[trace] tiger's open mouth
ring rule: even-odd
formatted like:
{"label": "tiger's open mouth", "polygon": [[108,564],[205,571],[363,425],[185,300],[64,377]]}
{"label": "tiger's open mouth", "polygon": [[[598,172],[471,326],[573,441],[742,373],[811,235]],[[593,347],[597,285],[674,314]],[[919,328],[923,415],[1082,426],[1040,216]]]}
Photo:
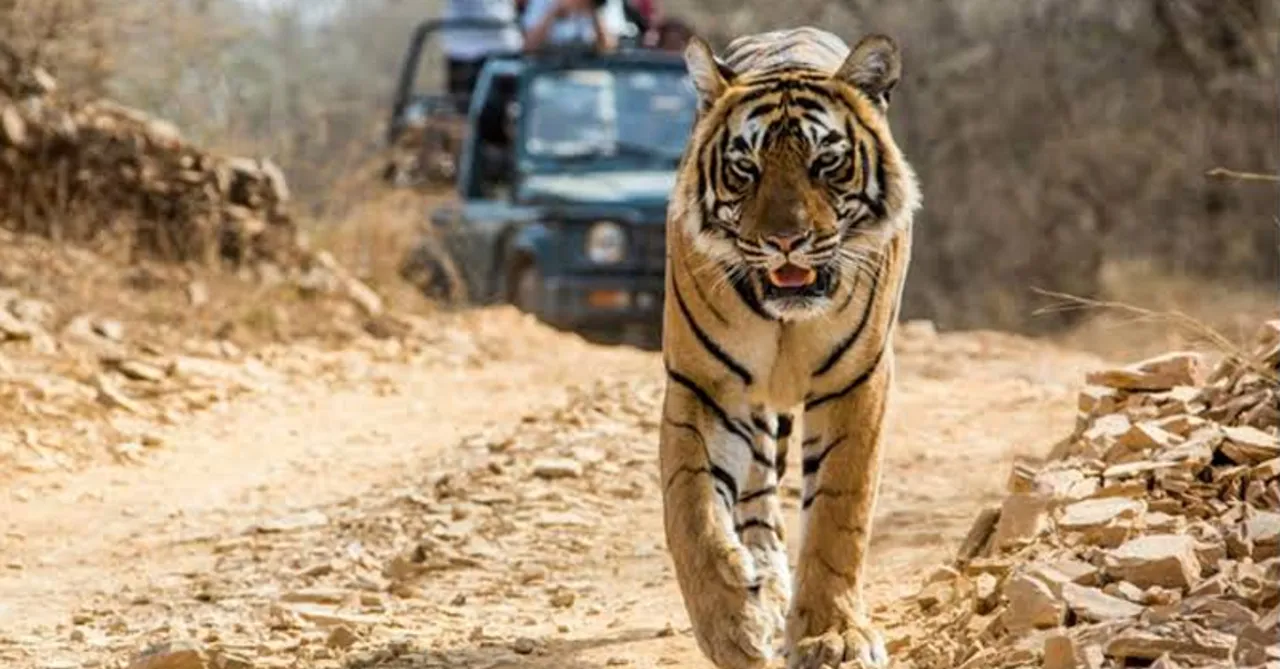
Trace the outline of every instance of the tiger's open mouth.
{"label": "tiger's open mouth", "polygon": [[814,268],[802,267],[788,263],[776,268],[764,271],[761,283],[762,297],[769,301],[781,300],[788,303],[789,299],[821,298],[830,296],[833,286],[833,272],[824,267]]}
{"label": "tiger's open mouth", "polygon": [[769,283],[778,288],[790,289],[801,288],[813,284],[817,279],[817,271],[811,268],[802,267],[789,263],[785,263],[779,267],[767,271],[767,276]]}

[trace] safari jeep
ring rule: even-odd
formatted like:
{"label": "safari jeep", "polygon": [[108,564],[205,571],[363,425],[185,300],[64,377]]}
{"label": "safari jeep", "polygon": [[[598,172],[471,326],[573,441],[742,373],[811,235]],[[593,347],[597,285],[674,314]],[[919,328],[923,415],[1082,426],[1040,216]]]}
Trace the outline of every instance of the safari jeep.
{"label": "safari jeep", "polygon": [[431,234],[411,253],[404,266],[406,275],[426,268],[433,277],[428,286],[443,294],[465,293],[471,304],[511,303],[554,326],[609,340],[652,345],[660,331],[665,253],[664,228],[669,191],[694,118],[696,103],[681,56],[671,53],[639,50],[602,54],[575,52],[492,58],[480,72],[468,109],[468,131],[462,142],[456,180],[458,200],[438,206],[429,214]]}

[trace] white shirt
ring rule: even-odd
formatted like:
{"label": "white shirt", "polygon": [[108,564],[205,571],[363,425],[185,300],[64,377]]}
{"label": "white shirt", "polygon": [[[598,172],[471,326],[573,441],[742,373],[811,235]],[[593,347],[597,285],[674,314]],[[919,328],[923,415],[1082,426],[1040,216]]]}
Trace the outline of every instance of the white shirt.
{"label": "white shirt", "polygon": [[[576,14],[554,20],[546,39],[549,44],[593,44],[596,38],[592,18],[584,14]],[[598,10],[603,27],[614,35],[624,35],[626,24],[622,0],[606,0],[605,5]],[[530,30],[539,23],[554,7],[556,0],[528,0],[523,19],[523,26],[526,31]]]}
{"label": "white shirt", "polygon": [[515,53],[521,50],[523,42],[522,36],[516,22],[515,0],[448,0],[443,16],[444,19],[484,19],[508,22],[510,27],[503,29],[472,29],[446,28],[441,30],[442,51],[450,58],[460,60],[475,60],[494,53]]}

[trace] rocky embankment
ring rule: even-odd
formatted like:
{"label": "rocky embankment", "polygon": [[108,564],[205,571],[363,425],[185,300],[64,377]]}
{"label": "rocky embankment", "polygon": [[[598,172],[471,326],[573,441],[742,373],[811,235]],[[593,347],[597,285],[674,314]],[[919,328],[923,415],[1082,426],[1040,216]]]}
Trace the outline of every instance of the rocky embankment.
{"label": "rocky embankment", "polygon": [[1014,468],[1004,503],[981,514],[953,564],[931,575],[915,599],[901,605],[894,649],[909,667],[948,669],[1008,668],[1105,669],[1136,666],[1175,667],[1280,667],[1280,406],[1276,381],[1280,357],[1280,321],[1269,321],[1249,354],[1229,356],[1209,370],[1199,354],[1175,352],[1127,367],[1092,373],[1079,397],[1079,427],[1040,465]]}

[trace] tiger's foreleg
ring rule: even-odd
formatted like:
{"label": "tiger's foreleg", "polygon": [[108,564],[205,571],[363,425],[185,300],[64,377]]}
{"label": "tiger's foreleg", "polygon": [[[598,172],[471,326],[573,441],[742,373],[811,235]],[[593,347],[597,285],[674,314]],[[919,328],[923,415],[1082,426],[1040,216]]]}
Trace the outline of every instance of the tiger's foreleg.
{"label": "tiger's foreleg", "polygon": [[748,416],[736,417],[689,378],[669,377],[660,436],[660,451],[666,536],[684,602],[702,652],[720,669],[758,669],[773,658],[782,633],[787,595],[785,547],[781,537],[781,516],[777,501],[773,451],[765,447],[772,442],[758,438]]}
{"label": "tiger's foreleg", "polygon": [[888,660],[881,635],[868,623],[863,598],[862,581],[879,483],[882,438],[892,367],[892,352],[888,350],[875,366],[840,393],[831,393],[811,400],[806,406],[806,437],[803,443],[804,492],[802,497],[803,535],[796,570],[796,593],[787,620],[788,669],[820,669],[854,662],[853,666],[886,667]]}
{"label": "tiger's foreleg", "polygon": [[789,433],[791,419],[760,409],[752,411],[752,420],[754,445],[747,471],[746,484],[740,492],[735,508],[735,532],[752,555],[757,570],[760,599],[774,620],[780,634],[784,628],[786,612],[791,600],[791,578],[785,538],[785,522],[779,494],[780,480],[785,467],[785,432]]}

